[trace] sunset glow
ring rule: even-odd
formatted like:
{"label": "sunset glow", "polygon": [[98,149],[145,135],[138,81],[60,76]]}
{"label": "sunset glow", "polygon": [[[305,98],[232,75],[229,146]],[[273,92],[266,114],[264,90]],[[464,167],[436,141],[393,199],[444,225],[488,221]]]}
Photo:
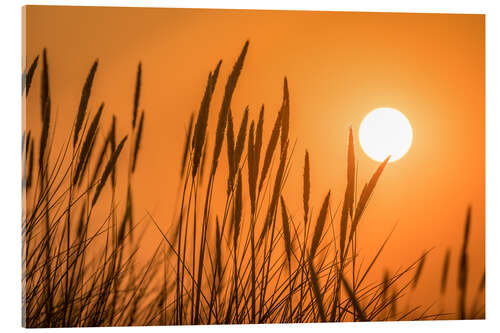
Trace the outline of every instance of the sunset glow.
{"label": "sunset glow", "polygon": [[36,328],[115,326],[304,323],[318,322],[485,319],[485,233],[485,14],[384,13],[307,11],[61,6],[27,6],[23,7],[22,112],[23,128],[19,135],[22,151],[22,224],[22,228],[23,326]]}
{"label": "sunset glow", "polygon": [[402,113],[395,109],[391,108],[377,108],[369,113],[362,121],[359,131],[359,140],[364,152],[370,157],[377,161],[382,161],[390,155],[391,157],[389,162],[393,162],[404,156],[410,148],[413,138],[412,128],[409,121]]}

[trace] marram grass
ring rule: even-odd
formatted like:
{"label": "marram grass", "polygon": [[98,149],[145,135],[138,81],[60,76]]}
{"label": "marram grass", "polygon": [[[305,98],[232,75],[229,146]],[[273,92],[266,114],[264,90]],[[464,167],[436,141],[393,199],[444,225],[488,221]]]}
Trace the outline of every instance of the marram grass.
{"label": "marram grass", "polygon": [[[51,97],[47,51],[36,57],[23,76],[23,94],[27,96],[34,81],[40,79],[41,132],[38,138],[31,129],[23,134],[23,187],[27,200],[23,215],[23,322],[26,327],[58,327],[257,323],[472,318],[484,318],[484,304],[477,295],[474,302],[468,302],[466,290],[470,290],[468,248],[471,219],[468,209],[459,263],[457,312],[448,314],[416,304],[406,308],[405,297],[420,282],[427,252],[418,260],[407,259],[410,265],[391,274],[388,268],[380,281],[368,281],[370,272],[386,244],[387,238],[368,266],[359,264],[356,233],[364,212],[389,161],[382,162],[358,193],[357,186],[353,131],[348,129],[347,152],[347,185],[340,203],[335,203],[330,191],[317,203],[311,202],[311,176],[314,172],[313,157],[305,150],[303,165],[295,166],[290,163],[294,148],[290,143],[291,115],[289,81],[284,79],[281,109],[265,111],[274,115],[275,122],[270,133],[264,133],[264,105],[255,120],[247,107],[238,127],[234,122],[231,101],[250,46],[247,40],[226,81],[215,128],[209,122],[213,94],[218,85],[221,60],[209,74],[200,108],[188,120],[181,163],[181,191],[174,224],[167,230],[150,214],[134,207],[133,176],[145,167],[140,163],[142,142],[148,130],[145,114],[140,105],[143,64],[138,65],[132,99],[132,125],[127,133],[118,133],[120,118],[108,113],[92,94],[93,82],[99,79],[98,61],[94,62],[86,79],[82,81],[81,99],[68,139],[58,151],[53,145],[52,139],[56,130],[51,112]],[[291,167],[303,168],[299,209],[289,207],[283,190]],[[136,259],[147,227],[154,228],[162,240],[146,261]],[[451,248],[445,256],[442,275],[437,284],[444,296],[452,263]],[[217,168],[224,144],[227,150],[228,174]],[[97,135],[105,118],[112,118],[111,127],[101,136]],[[116,169],[128,164],[127,179],[120,179]],[[96,213],[96,206],[108,208],[105,216]],[[480,296],[485,287],[484,276],[476,291]],[[215,192],[216,182],[220,182],[227,191]],[[225,203],[222,211],[213,204],[214,200]],[[118,191],[118,182],[126,184],[127,191]],[[89,106],[101,106],[92,117]],[[130,153],[128,159],[122,152],[126,146]],[[334,207],[342,207],[338,216]],[[206,172],[208,181],[202,182]]]}

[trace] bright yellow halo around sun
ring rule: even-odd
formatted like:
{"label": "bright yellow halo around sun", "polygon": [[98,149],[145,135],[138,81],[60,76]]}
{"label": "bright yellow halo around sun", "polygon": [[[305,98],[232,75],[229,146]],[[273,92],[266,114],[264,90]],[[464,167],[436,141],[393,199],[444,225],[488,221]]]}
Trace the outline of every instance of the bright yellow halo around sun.
{"label": "bright yellow halo around sun", "polygon": [[412,143],[413,135],[412,128],[407,118],[399,111],[392,108],[385,107],[375,109],[368,113],[362,121],[359,130],[359,141],[364,152],[371,158],[377,161],[383,161],[390,155],[389,162],[393,162],[404,156],[408,151]]}

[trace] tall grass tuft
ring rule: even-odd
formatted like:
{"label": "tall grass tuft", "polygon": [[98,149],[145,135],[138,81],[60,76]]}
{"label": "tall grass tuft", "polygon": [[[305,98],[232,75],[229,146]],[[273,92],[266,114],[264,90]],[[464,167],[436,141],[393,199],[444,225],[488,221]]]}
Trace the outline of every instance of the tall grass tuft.
{"label": "tall grass tuft", "polygon": [[319,214],[317,220],[314,230],[313,237],[311,244],[310,251],[310,255],[311,259],[315,257],[318,248],[322,237],[327,215],[329,203],[330,196],[331,192],[329,191],[324,200]]}
{"label": "tall grass tuft", "polygon": [[354,202],[354,195],[355,185],[354,180],[355,170],[354,147],[353,137],[352,132],[352,127],[349,130],[348,142],[347,163],[347,186],[345,192],[344,199],[341,216],[340,227],[340,253],[343,258],[346,245],[346,239],[348,219],[350,216],[352,219],[352,213]]}
{"label": "tall grass tuft", "polygon": [[82,127],[86,112],[88,103],[90,96],[94,78],[98,64],[97,59],[93,64],[88,75],[82,90],[80,102],[76,119],[73,143],[73,147],[77,147],[76,146],[79,136],[80,131]]}
{"label": "tall grass tuft", "polygon": [[22,92],[26,91],[26,96],[28,96],[32,81],[34,74],[38,64],[39,56],[40,55],[37,55],[30,66],[27,72],[25,71],[23,76],[22,79]]}
{"label": "tall grass tuft", "polygon": [[205,137],[208,124],[208,120],[209,110],[210,104],[217,80],[221,63],[220,60],[213,74],[211,72],[209,75],[203,99],[200,108],[194,131],[192,142],[193,151],[193,162],[192,175],[193,179],[196,176],[200,162],[202,151],[203,145],[205,141]]}
{"label": "tall grass tuft", "polygon": [[184,148],[183,153],[181,168],[181,177],[184,176],[185,171],[188,157],[189,150],[189,146],[191,142],[191,137],[193,128],[194,114],[195,113],[191,113],[187,132],[186,133]]}
{"label": "tall grass tuft", "polygon": [[135,172],[136,164],[138,159],[138,155],[140,148],[143,130],[145,113],[146,112],[142,111],[137,132],[137,134],[134,146],[134,150],[132,166],[132,173]]}
{"label": "tall grass tuft", "polygon": [[421,257],[419,261],[419,265],[417,267],[414,278],[413,277],[412,288],[415,289],[418,284],[420,277],[422,273],[426,258],[427,252],[425,252]]}
{"label": "tall grass tuft", "polygon": [[234,178],[235,172],[235,144],[234,127],[232,113],[230,109],[228,113],[227,125],[226,136],[228,160],[229,173],[228,184],[228,191],[232,190],[233,185],[232,183]]}
{"label": "tall grass tuft", "polygon": [[258,172],[258,165],[256,165],[255,146],[254,121],[252,121],[250,125],[248,143],[247,151],[248,159],[248,187],[252,214],[255,214],[256,206],[256,191]]}
{"label": "tall grass tuft", "polygon": [[[261,191],[269,169],[274,152],[278,142],[280,132],[283,106],[282,107],[276,118],[270,138],[267,147],[263,164],[262,170],[260,174],[259,192]],[[282,102],[285,103],[285,101]]]}
{"label": "tall grass tuft", "polygon": [[460,319],[465,319],[467,314],[466,313],[466,296],[467,288],[468,268],[469,264],[468,259],[468,252],[467,254],[469,238],[471,219],[471,207],[468,207],[464,229],[464,233],[463,238],[462,247],[460,255],[459,269],[458,280],[458,287],[460,291],[459,310],[459,315]]}
{"label": "tall grass tuft", "polygon": [[[290,228],[289,223],[289,219],[285,203],[285,202],[282,195],[280,199],[282,215],[282,224],[284,240],[286,255],[289,265],[291,261],[291,257],[293,249],[292,246]],[[289,269],[290,271],[290,266]]]}
{"label": "tall grass tuft", "polygon": [[104,103],[102,103],[97,113],[94,117],[89,128],[81,149],[73,180],[73,187],[78,183],[79,179],[83,176],[84,170],[90,157],[92,149],[94,146],[94,141],[97,135],[99,123],[104,105]]}
{"label": "tall grass tuft", "polygon": [[234,151],[234,164],[235,168],[238,168],[240,163],[244,148],[245,144],[246,134],[247,136],[248,117],[249,111],[248,106],[246,106],[244,114],[243,119],[240,125],[240,127],[238,133]]}
{"label": "tall grass tuft", "polygon": [[[51,99],[49,85],[49,63],[46,49],[42,54],[40,77],[40,108],[42,116],[40,136],[36,136],[32,130],[28,130],[23,143],[24,178],[23,182],[26,202],[23,212],[23,324],[27,327],[58,327],[124,325],[138,321],[145,322],[137,313],[137,309],[144,303],[144,288],[130,279],[131,272],[136,265],[131,263],[138,244],[125,245],[124,239],[132,236],[135,225],[126,230],[117,224],[116,180],[112,181],[111,196],[103,197],[100,193],[110,177],[115,178],[115,169],[127,135],[119,144],[115,145],[116,117],[112,117],[112,125],[103,143],[99,142],[98,132],[104,117],[102,104],[91,120],[86,114],[91,102],[89,98],[97,62],[92,67],[83,88],[79,109],[75,114],[74,125],[59,149],[52,153],[56,148],[53,138],[60,127],[52,126]],[[99,201],[111,206],[109,212],[93,209]],[[29,85],[36,74],[36,65],[31,67],[25,85]],[[146,281],[153,277],[146,268],[140,267]],[[96,160],[91,153],[102,143],[101,150]],[[127,194],[127,204],[132,196],[130,189]],[[89,180],[86,186],[81,186],[84,178]],[[110,155],[106,163],[106,153],[109,149]],[[38,166],[33,162],[38,157]],[[103,173],[100,167],[106,164]],[[120,290],[132,291],[123,294]],[[78,214],[72,214],[72,210],[77,210]],[[34,151],[38,145],[38,154]]]}
{"label": "tall grass tuft", "polygon": [[351,241],[358,224],[370,198],[380,177],[390,158],[390,155],[380,164],[378,168],[369,181],[363,188],[359,198],[359,202],[357,204],[351,226],[349,238],[349,242]]}
{"label": "tall grass tuft", "polygon": [[306,223],[308,219],[309,211],[310,189],[310,171],[309,152],[306,150],[305,156],[303,176],[303,196],[304,218],[304,222]]}
{"label": "tall grass tuft", "polygon": [[450,249],[447,249],[444,259],[442,271],[441,284],[440,290],[441,294],[444,294],[446,290],[447,283],[448,277],[449,268],[451,252]]}
{"label": "tall grass tuft", "polygon": [[224,134],[226,128],[227,120],[228,115],[233,94],[236,87],[237,82],[241,72],[246,54],[248,49],[249,41],[246,42],[240,54],[226,83],[224,95],[221,107],[219,113],[216,132],[216,139],[212,161],[211,174],[214,175],[217,168],[218,160],[221,151]]}
{"label": "tall grass tuft", "polygon": [[116,149],[113,152],[103,172],[99,182],[98,182],[92,202],[92,206],[94,206],[97,201],[102,190],[102,189],[106,183],[107,180],[113,169],[116,165],[117,161],[124,144],[127,139],[127,136],[125,136],[118,145]]}
{"label": "tall grass tuft", "polygon": [[132,125],[133,129],[135,129],[139,104],[140,96],[142,81],[142,64],[143,63],[139,62],[137,70],[136,79],[135,91],[134,96],[133,110]]}
{"label": "tall grass tuft", "polygon": [[256,171],[257,173],[256,180],[258,177],[259,168],[260,164],[260,160],[262,145],[264,117],[264,105],[262,105],[260,110],[259,117],[256,128],[255,133],[254,154],[254,163],[256,167]]}

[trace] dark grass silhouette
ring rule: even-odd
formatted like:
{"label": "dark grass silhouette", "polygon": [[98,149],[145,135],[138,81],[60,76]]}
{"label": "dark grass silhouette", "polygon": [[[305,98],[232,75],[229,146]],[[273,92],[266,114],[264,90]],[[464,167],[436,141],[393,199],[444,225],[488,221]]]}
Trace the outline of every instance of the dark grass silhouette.
{"label": "dark grass silhouette", "polygon": [[[469,318],[484,318],[484,303],[480,296],[484,289],[484,276],[472,308],[467,309],[466,297],[468,269],[467,249],[470,230],[470,208],[468,212],[460,258],[458,288],[460,292],[457,314],[429,313],[416,304],[401,312],[398,306],[409,290],[417,286],[427,253],[404,268],[390,275],[387,270],[382,281],[368,281],[367,277],[387,242],[387,237],[366,269],[359,266],[356,234],[358,225],[388,161],[383,162],[364,186],[357,198],[353,133],[349,128],[347,150],[347,185],[339,219],[332,209],[329,191],[318,206],[310,202],[312,164],[310,154],[305,151],[302,195],[303,211],[298,219],[291,215],[282,192],[289,174],[294,147],[289,140],[290,112],[290,96],[287,79],[284,79],[282,104],[269,137],[263,133],[264,105],[257,119],[250,119],[247,107],[241,124],[235,124],[232,116],[231,103],[249,46],[247,41],[227,80],[215,130],[209,131],[208,121],[213,93],[219,80],[220,61],[209,75],[198,115],[191,114],[181,164],[181,199],[174,228],[167,231],[147,212],[137,221],[133,203],[133,174],[140,166],[141,139],[145,130],[145,111],[140,111],[142,64],[138,66],[129,133],[121,134],[116,131],[117,118],[113,115],[111,126],[99,140],[102,119],[108,116],[103,102],[94,116],[88,109],[93,84],[98,77],[98,60],[94,62],[84,83],[74,123],[63,146],[56,152],[52,142],[55,129],[52,118],[48,55],[44,49],[41,59],[41,134],[37,139],[30,130],[23,134],[23,188],[26,199],[22,224],[23,240],[23,322],[26,327],[42,327],[310,322]],[[137,260],[143,230],[149,226],[154,227],[163,239],[146,262]],[[225,192],[214,192],[222,148],[226,144],[228,173],[223,180],[228,186]],[[23,76],[23,94],[28,95],[39,61],[38,55]],[[129,150],[127,180],[117,178],[117,167],[128,162],[122,151],[127,144]],[[440,286],[442,294],[446,291],[450,261],[450,249],[446,256]],[[218,212],[212,203],[221,196],[225,202],[224,209]],[[117,190],[118,181],[128,185],[125,193]],[[105,216],[96,213],[97,207],[109,207]],[[211,155],[210,169],[205,167],[206,161]],[[212,152],[208,147],[213,142]]]}

